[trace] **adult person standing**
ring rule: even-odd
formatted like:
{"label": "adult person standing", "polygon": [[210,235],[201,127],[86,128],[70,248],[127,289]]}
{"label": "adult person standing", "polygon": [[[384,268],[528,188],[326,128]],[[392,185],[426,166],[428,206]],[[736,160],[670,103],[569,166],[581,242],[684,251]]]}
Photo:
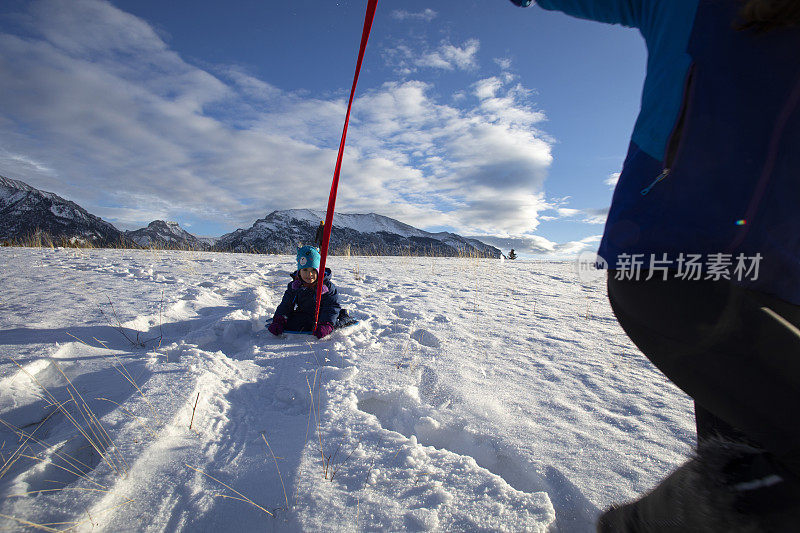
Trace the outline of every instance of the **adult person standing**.
{"label": "adult person standing", "polygon": [[[610,302],[623,330],[652,362],[695,400],[698,444],[696,455],[638,501],[609,509],[598,521],[599,531],[796,531],[800,526],[800,0],[538,0],[538,6],[581,18],[638,28],[647,43],[648,62],[640,112],[613,199],[598,255],[609,264],[608,289]],[[510,0],[520,6],[531,5],[531,0]]]}
{"label": "adult person standing", "polygon": [[324,236],[324,221],[320,221],[320,223],[316,231],[314,241],[316,247],[319,248],[321,247]]}

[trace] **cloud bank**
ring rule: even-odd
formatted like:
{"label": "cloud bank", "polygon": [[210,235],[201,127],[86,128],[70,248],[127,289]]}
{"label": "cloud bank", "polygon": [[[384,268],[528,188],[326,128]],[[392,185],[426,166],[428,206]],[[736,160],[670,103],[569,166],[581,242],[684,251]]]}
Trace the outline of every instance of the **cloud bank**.
{"label": "cloud bank", "polygon": [[[101,0],[42,0],[28,4],[23,31],[0,33],[0,171],[77,201],[99,215],[125,227],[141,226],[156,218],[180,220],[187,225],[213,219],[222,232],[246,226],[274,209],[325,207],[346,103],[343,98],[317,98],[286,92],[233,66],[198,67],[178,55],[147,22]],[[348,212],[378,212],[424,228],[448,226],[475,235],[521,235],[536,230],[541,212],[549,208],[542,187],[552,160],[550,139],[536,128],[546,117],[530,105],[527,91],[509,76],[479,78],[456,103],[442,101],[428,81],[404,78],[362,90],[355,104],[336,209]],[[398,56],[409,69],[471,70],[477,66],[478,40],[469,40],[458,45],[443,42],[436,48]],[[416,14],[396,11],[395,18],[428,20],[437,14],[431,10]]]}
{"label": "cloud bank", "polygon": [[546,256],[556,258],[562,258],[571,257],[589,249],[596,248],[601,239],[602,235],[593,235],[580,240],[563,243],[557,243],[538,235],[526,235],[511,237],[475,236],[481,241],[501,249],[506,255],[513,248],[518,256],[523,259],[535,256]]}

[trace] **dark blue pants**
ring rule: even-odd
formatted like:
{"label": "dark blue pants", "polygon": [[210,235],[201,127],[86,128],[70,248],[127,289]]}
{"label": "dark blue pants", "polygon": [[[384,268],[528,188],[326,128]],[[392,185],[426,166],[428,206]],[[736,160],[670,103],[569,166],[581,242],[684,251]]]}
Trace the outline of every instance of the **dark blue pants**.
{"label": "dark blue pants", "polygon": [[[285,329],[289,331],[311,331],[314,324],[314,318],[312,314],[294,312],[288,316],[288,320]],[[351,324],[351,319],[346,309],[341,309],[334,325],[334,330]]]}
{"label": "dark blue pants", "polygon": [[663,282],[658,275],[646,282],[646,273],[637,280],[615,280],[615,271],[609,271],[608,292],[611,305],[620,324],[630,338],[666,376],[695,400],[698,439],[718,434],[733,440],[744,440],[763,448],[800,476],[800,340],[800,307],[771,296],[743,288],[726,281],[686,281],[673,277]]}

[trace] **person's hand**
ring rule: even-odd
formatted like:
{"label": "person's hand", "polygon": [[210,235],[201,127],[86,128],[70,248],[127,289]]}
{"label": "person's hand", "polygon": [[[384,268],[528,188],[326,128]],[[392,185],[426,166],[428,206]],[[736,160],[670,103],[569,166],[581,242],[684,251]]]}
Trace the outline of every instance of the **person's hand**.
{"label": "person's hand", "polygon": [[271,323],[267,329],[274,335],[277,336],[281,335],[283,332],[287,322],[287,318],[282,315],[276,315]]}
{"label": "person's hand", "polygon": [[314,335],[319,339],[320,339],[332,333],[334,329],[333,325],[330,323],[323,323],[318,325],[316,331],[315,329]]}

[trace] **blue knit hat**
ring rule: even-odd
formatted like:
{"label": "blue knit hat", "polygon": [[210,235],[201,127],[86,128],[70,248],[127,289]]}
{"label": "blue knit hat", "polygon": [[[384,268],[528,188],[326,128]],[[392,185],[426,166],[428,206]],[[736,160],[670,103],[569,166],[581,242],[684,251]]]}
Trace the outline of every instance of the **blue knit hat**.
{"label": "blue knit hat", "polygon": [[297,249],[297,266],[298,270],[305,268],[313,268],[319,270],[321,259],[318,249],[312,246],[304,246]]}

